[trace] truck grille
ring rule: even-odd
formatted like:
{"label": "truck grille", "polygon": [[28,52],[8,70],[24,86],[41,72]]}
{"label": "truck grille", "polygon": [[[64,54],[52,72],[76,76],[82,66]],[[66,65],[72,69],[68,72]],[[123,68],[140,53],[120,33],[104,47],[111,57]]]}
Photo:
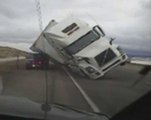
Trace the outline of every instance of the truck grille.
{"label": "truck grille", "polygon": [[99,65],[101,67],[116,57],[116,55],[110,48],[106,50],[100,54],[95,57],[95,59]]}
{"label": "truck grille", "polygon": [[113,64],[112,64],[102,70],[102,71],[106,71],[107,70],[113,66],[120,62],[120,60],[115,61]]}

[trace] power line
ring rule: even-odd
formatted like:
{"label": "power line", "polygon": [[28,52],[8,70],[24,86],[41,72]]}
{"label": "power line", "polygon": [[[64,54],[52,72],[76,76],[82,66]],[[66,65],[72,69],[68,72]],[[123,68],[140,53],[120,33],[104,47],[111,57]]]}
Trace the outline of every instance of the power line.
{"label": "power line", "polygon": [[38,17],[39,28],[42,33],[43,27],[42,18],[41,5],[39,0],[35,0],[36,8],[37,13]]}

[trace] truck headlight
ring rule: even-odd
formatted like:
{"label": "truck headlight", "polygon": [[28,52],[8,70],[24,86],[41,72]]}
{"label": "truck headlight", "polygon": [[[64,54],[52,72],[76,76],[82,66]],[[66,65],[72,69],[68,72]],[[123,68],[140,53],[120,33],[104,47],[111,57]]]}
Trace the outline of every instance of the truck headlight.
{"label": "truck headlight", "polygon": [[94,73],[95,71],[95,69],[91,67],[87,67],[86,70],[90,73]]}

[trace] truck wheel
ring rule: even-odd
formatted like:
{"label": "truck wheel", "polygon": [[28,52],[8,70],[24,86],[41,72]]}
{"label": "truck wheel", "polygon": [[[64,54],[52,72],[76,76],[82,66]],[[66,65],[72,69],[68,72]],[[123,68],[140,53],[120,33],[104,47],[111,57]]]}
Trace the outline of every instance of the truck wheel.
{"label": "truck wheel", "polygon": [[80,71],[83,75],[84,76],[87,78],[89,78],[89,77],[85,72],[85,70],[84,72],[81,68]]}
{"label": "truck wheel", "polygon": [[125,62],[123,62],[119,65],[123,66],[127,63]]}

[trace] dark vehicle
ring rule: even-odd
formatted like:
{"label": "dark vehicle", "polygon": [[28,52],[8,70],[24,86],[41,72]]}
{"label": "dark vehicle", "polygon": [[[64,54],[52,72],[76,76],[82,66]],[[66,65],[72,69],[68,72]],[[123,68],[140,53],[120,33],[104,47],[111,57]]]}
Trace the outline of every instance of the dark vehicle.
{"label": "dark vehicle", "polygon": [[49,67],[49,59],[47,55],[40,53],[32,53],[34,54],[29,54],[31,55],[27,56],[26,61],[26,69],[48,69]]}

